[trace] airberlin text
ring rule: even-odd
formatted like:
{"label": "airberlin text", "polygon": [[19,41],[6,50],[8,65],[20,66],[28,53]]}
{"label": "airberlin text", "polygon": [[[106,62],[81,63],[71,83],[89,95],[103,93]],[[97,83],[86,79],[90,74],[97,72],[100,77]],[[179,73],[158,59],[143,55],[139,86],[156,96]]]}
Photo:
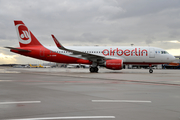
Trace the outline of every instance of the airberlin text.
{"label": "airberlin text", "polygon": [[103,55],[108,56],[115,56],[116,55],[121,56],[125,55],[126,56],[148,56],[148,51],[145,49],[140,50],[142,49],[140,48],[136,48],[131,50],[127,49],[124,50],[116,48],[117,49],[112,50],[112,48],[109,49],[111,50],[106,49],[105,48],[102,52]]}

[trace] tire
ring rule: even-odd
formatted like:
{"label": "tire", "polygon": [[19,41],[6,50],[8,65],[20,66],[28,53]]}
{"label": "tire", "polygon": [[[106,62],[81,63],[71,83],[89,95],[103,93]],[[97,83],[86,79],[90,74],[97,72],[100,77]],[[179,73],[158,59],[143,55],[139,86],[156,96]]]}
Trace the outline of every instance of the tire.
{"label": "tire", "polygon": [[92,74],[95,70],[94,67],[90,67],[90,69],[89,69]]}
{"label": "tire", "polygon": [[94,73],[95,71],[97,73],[99,69],[97,67],[93,68],[95,69]]}
{"label": "tire", "polygon": [[149,69],[149,73],[153,73],[153,70],[151,69]]}
{"label": "tire", "polygon": [[89,69],[91,73],[95,73],[96,72],[97,73],[99,69],[96,67],[90,67],[90,69]]}

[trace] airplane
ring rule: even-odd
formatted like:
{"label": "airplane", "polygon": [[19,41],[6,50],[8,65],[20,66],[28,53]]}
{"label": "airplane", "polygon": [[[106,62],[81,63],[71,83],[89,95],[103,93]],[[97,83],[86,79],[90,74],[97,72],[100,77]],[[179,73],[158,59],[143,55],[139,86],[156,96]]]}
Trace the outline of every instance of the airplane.
{"label": "airplane", "polygon": [[41,66],[29,64],[29,67],[32,68],[39,68]]}
{"label": "airplane", "polygon": [[50,66],[42,66],[41,64],[37,65],[35,65],[29,64],[29,67],[32,68],[50,68]]}
{"label": "airplane", "polygon": [[40,63],[39,66],[41,68],[51,68],[51,66],[42,66]]}
{"label": "airplane", "polygon": [[90,65],[89,69],[90,73],[97,73],[99,69],[98,70],[98,66],[103,66],[107,68],[107,69],[116,70],[120,70],[124,67],[122,66],[128,64],[135,65],[149,65],[149,73],[153,73],[152,65],[161,64],[165,64],[170,63],[175,60],[175,57],[164,50],[160,48],[155,47],[131,46],[71,46],[65,47],[56,39],[54,35],[51,35],[56,45],[57,46],[43,46],[26,26],[23,22],[19,20],[15,20],[14,22],[16,29],[19,41],[20,47],[4,47],[10,49],[10,51],[18,54],[38,59],[53,62],[59,63],[74,64],[85,64]]}

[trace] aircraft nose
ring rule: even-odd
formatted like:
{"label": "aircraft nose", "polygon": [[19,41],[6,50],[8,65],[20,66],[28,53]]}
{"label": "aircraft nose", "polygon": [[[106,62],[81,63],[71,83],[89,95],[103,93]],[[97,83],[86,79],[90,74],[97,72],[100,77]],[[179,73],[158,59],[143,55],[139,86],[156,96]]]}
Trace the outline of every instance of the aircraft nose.
{"label": "aircraft nose", "polygon": [[172,55],[171,57],[171,61],[175,61],[176,58]]}

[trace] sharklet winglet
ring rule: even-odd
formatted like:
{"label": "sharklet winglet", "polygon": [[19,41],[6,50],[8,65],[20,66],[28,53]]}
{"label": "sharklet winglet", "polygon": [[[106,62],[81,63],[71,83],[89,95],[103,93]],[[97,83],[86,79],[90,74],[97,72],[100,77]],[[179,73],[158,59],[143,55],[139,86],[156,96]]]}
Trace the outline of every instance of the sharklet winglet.
{"label": "sharklet winglet", "polygon": [[56,45],[59,49],[61,49],[65,50],[64,46],[62,46],[62,45],[56,38],[53,34],[51,35]]}

